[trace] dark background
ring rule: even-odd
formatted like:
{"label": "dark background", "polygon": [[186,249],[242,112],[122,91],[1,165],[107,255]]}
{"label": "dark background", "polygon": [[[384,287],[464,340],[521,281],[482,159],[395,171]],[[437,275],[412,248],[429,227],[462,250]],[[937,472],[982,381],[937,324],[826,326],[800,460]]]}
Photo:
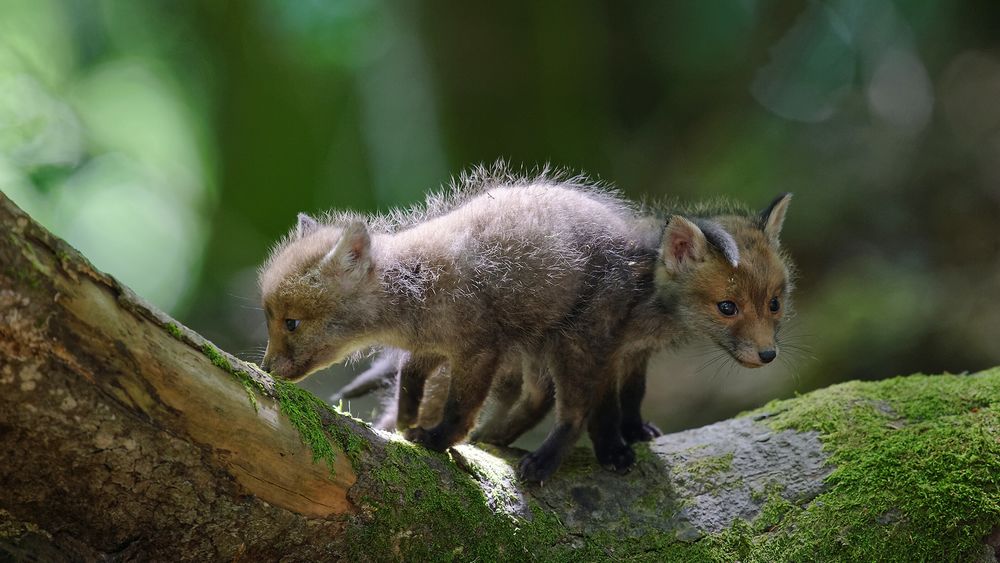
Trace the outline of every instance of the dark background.
{"label": "dark background", "polygon": [[[1000,90],[1000,2],[982,1],[591,1],[534,2],[250,0],[226,2],[182,1],[5,0],[0,3],[0,189],[105,269],[224,348],[255,361],[266,340],[254,272],[273,242],[292,226],[296,212],[348,207],[370,211],[414,203],[469,165],[501,158],[529,166],[549,162],[611,181],[632,197],[671,195],[690,201],[724,194],[761,207],[780,191],[795,192],[783,238],[801,270],[792,338],[776,366],[750,372],[695,349],[663,354],[652,367],[646,413],[666,429],[690,428],[775,399],[847,379],[876,379],[905,373],[976,370],[1000,363]],[[315,376],[305,384],[324,395],[347,380],[349,366]],[[372,402],[353,403],[352,412],[369,417]]]}

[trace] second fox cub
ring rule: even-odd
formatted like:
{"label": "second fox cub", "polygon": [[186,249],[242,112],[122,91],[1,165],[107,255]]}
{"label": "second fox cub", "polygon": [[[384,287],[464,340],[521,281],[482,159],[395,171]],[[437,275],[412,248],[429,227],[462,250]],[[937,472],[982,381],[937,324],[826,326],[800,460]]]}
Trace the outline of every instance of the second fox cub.
{"label": "second fox cub", "polygon": [[[791,195],[784,194],[759,214],[732,205],[662,213],[672,218],[665,224],[655,222],[664,232],[658,261],[635,265],[648,270],[647,298],[638,300],[612,349],[609,370],[617,380],[591,418],[591,435],[598,441],[615,441],[617,428],[626,442],[649,440],[657,431],[642,421],[639,408],[644,394],[646,364],[654,351],[691,338],[707,336],[745,367],[757,367],[772,361],[778,354],[777,334],[790,306],[791,266],[780,247],[779,235]],[[495,409],[481,420],[473,437],[478,440],[506,445],[539,421],[550,407],[554,396],[551,381],[544,370],[523,371],[516,365],[499,373],[492,392]],[[344,397],[356,396],[375,385],[390,386],[401,364],[406,368],[406,353],[389,349],[372,367],[339,393]],[[428,390],[423,407],[432,412],[445,398]],[[388,405],[381,424],[386,427],[395,423],[395,411]],[[511,409],[510,393],[521,393],[517,403]]]}

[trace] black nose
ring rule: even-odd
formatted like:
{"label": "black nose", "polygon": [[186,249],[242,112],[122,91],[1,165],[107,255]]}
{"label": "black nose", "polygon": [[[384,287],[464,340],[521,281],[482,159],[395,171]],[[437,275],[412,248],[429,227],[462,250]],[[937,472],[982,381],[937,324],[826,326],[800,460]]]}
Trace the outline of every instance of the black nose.
{"label": "black nose", "polygon": [[774,360],[777,354],[776,350],[762,350],[758,352],[760,360],[764,363],[769,363]]}

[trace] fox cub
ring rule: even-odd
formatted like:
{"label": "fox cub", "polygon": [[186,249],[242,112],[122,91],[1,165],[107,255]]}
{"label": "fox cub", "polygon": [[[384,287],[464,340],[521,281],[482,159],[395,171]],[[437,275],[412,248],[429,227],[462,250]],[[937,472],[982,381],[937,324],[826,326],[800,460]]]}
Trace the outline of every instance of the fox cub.
{"label": "fox cub", "polygon": [[[320,222],[301,215],[297,228],[273,250],[259,276],[269,334],[263,368],[294,381],[374,344],[406,349],[410,354],[400,373],[398,417],[404,427],[415,421],[427,377],[445,363],[450,367],[449,385],[440,420],[433,427],[409,426],[405,436],[432,449],[443,450],[463,439],[471,428],[499,368],[513,364],[511,358],[541,359],[554,389],[557,423],[544,444],[522,461],[521,472],[526,479],[542,480],[554,471],[566,450],[574,444],[598,401],[608,393],[611,354],[643,283],[635,264],[652,264],[660,234],[637,220],[635,208],[615,195],[580,182],[517,178],[500,171],[479,171],[465,178],[451,196],[431,200],[425,207],[389,218],[333,217]],[[594,446],[600,458],[628,465],[631,450],[620,440]]]}
{"label": "fox cub", "polygon": [[[591,420],[591,435],[598,442],[616,442],[616,428],[626,443],[648,440],[660,434],[658,429],[641,419],[640,407],[645,391],[645,372],[649,357],[659,349],[675,345],[693,337],[708,337],[746,367],[758,367],[773,361],[779,352],[778,337],[781,320],[788,315],[792,285],[792,265],[781,249],[779,235],[791,195],[783,193],[759,214],[732,205],[655,212],[669,220],[647,222],[645,227],[663,231],[662,245],[655,261],[647,264],[636,263],[635,267],[648,273],[640,289],[649,293],[631,310],[611,354],[610,377],[616,380],[601,401],[597,401]],[[523,370],[516,364],[499,370],[490,394],[494,408],[481,418],[472,436],[474,440],[507,445],[540,421],[551,407],[554,397],[552,382],[545,369]],[[386,349],[372,365],[334,397],[351,398],[398,383],[400,365],[406,370],[408,355],[402,350]],[[439,383],[425,391],[421,414],[423,419],[425,407],[432,419],[444,400]],[[388,428],[396,423],[395,408],[387,403],[380,425]],[[435,374],[435,381],[447,376],[447,369]]]}

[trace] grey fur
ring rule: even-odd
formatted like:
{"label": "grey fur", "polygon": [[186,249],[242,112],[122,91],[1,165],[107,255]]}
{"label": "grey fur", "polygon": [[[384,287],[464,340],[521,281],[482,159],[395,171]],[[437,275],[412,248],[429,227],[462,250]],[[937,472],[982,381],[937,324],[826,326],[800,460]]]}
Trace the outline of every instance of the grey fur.
{"label": "grey fur", "polygon": [[[551,472],[583,428],[593,403],[607,392],[609,367],[605,364],[621,326],[639,295],[635,264],[650,264],[654,259],[658,233],[638,228],[633,207],[610,193],[573,179],[550,180],[548,175],[524,180],[494,169],[467,176],[462,187],[429,199],[423,208],[379,218],[361,218],[351,213],[327,217],[318,229],[302,237],[290,236],[280,243],[262,269],[261,278],[270,336],[263,367],[295,380],[360,348],[382,343],[411,351],[410,359],[401,369],[398,421],[410,438],[440,450],[460,440],[471,426],[496,373],[512,365],[551,375],[558,407],[558,424],[542,448],[530,455],[521,471],[530,479],[541,480]],[[440,422],[432,427],[414,425],[427,378],[446,362],[451,368],[450,386]],[[287,319],[301,320],[294,332],[286,330]]]}

